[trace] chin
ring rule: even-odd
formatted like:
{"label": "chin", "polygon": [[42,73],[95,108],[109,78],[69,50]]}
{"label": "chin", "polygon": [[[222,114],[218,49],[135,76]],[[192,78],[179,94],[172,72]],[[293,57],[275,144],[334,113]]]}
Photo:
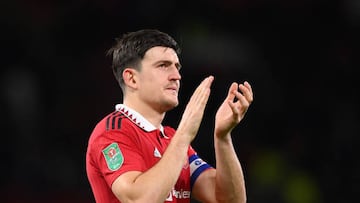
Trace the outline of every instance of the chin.
{"label": "chin", "polygon": [[166,108],[166,112],[167,111],[171,110],[179,105],[179,102],[178,101],[174,102],[176,101],[172,101],[170,102],[166,102],[168,103],[164,104],[164,107]]}
{"label": "chin", "polygon": [[177,99],[175,102],[174,100],[173,107],[173,108],[177,107],[179,105],[179,101]]}

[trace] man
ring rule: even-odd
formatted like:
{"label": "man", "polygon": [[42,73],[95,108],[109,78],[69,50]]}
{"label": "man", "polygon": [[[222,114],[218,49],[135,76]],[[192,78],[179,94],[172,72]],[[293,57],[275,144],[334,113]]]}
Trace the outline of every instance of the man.
{"label": "man", "polygon": [[246,202],[246,193],[243,172],[232,143],[231,134],[232,129],[241,121],[253,99],[252,89],[249,83],[239,84],[234,82],[230,87],[226,98],[217,111],[215,118],[214,140],[216,159],[216,169],[200,159],[190,144],[197,134],[210,93],[210,87],[215,77],[211,76],[204,79],[194,92],[185,109],[176,132],[173,128],[161,124],[167,111],[172,109],[178,105],[178,94],[181,78],[180,71],[181,65],[178,57],[180,50],[175,40],[167,34],[159,31],[147,29],[128,33],[119,38],[114,47],[109,50],[113,60],[113,72],[123,92],[123,103],[116,105],[116,110],[98,123],[89,139],[86,160],[87,175],[97,203],[126,202],[188,202],[193,198],[202,202]]}

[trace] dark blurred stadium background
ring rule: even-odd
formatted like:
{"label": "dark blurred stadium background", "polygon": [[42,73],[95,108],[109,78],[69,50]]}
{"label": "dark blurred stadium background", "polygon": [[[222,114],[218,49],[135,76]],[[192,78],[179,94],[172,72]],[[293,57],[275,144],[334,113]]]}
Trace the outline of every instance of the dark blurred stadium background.
{"label": "dark blurred stadium background", "polygon": [[146,28],[156,28],[171,34],[183,47],[181,58],[184,67],[180,106],[167,115],[165,123],[175,127],[190,95],[202,78],[210,74],[215,75],[212,94],[199,135],[192,144],[203,158],[214,165],[212,130],[215,111],[222,100],[231,81],[249,81],[253,86],[255,99],[245,119],[235,131],[234,141],[244,169],[247,185],[248,203],[301,203],[356,202],[360,190],[359,137],[360,111],[359,82],[359,47],[360,3],[356,0],[333,1],[317,0],[281,0],[167,1],[75,0],[71,1],[39,0],[14,0],[0,2],[1,42],[1,122],[2,128],[0,202],[18,203],[47,202],[90,203],[94,202],[85,172],[85,154],[88,137],[97,121],[114,109],[114,104],[121,102],[121,93],[110,69],[110,59],[105,57],[106,50],[112,45],[114,38],[125,32]]}

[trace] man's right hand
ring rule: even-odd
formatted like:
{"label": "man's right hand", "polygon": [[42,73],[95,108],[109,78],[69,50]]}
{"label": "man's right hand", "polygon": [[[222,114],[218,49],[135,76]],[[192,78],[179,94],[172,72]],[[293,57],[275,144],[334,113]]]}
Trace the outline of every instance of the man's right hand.
{"label": "man's right hand", "polygon": [[177,130],[177,133],[184,134],[189,136],[189,143],[195,138],[202,120],[204,112],[208,99],[209,98],[211,89],[210,88],[214,78],[213,76],[208,76],[210,77],[205,78],[196,89],[190,99],[185,109],[181,120]]}

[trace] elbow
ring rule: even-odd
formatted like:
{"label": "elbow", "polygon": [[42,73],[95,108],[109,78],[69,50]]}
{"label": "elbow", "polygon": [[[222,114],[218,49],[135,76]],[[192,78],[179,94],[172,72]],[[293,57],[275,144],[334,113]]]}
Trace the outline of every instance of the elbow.
{"label": "elbow", "polygon": [[223,196],[217,195],[216,198],[216,202],[219,203],[246,203],[247,201],[247,199],[246,194],[242,193],[238,193],[236,194],[229,195],[227,196]]}
{"label": "elbow", "polygon": [[[119,201],[121,201],[123,203],[148,203],[149,201],[149,199],[125,199],[127,198],[123,199],[125,198],[119,199],[118,197]],[[153,201],[156,202],[160,202],[158,203],[162,202],[161,203],[165,201]]]}
{"label": "elbow", "polygon": [[245,196],[244,198],[237,198],[227,199],[226,200],[224,199],[215,201],[218,203],[246,203],[247,200]]}
{"label": "elbow", "polygon": [[165,200],[166,199],[159,196],[158,198],[156,195],[152,194],[153,195],[144,193],[140,196],[130,196],[120,195],[116,195],[118,200],[123,203],[148,203],[150,199],[152,201],[150,202],[159,203],[163,203]]}

